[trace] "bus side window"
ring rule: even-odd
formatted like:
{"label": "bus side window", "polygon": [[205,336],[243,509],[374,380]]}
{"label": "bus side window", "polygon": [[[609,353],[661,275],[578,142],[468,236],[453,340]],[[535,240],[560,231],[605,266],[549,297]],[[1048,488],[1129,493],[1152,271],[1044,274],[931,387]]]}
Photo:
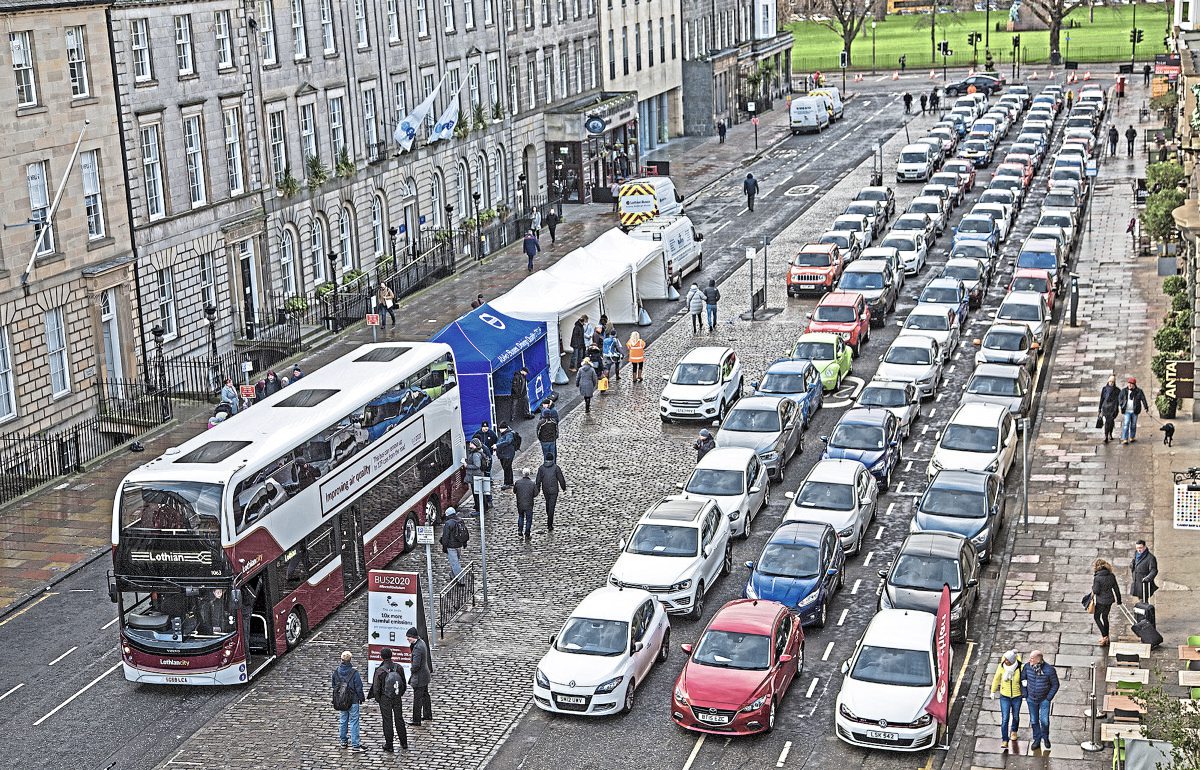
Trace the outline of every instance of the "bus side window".
{"label": "bus side window", "polygon": [[332,522],[323,525],[305,539],[305,544],[307,555],[308,572],[310,576],[318,571],[330,561],[335,554]]}

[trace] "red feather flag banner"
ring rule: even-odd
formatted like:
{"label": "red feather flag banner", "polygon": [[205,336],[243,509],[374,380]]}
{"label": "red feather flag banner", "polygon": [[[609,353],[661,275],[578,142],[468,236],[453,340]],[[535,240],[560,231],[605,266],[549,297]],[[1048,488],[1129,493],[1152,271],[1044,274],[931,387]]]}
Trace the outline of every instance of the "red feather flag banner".
{"label": "red feather flag banner", "polygon": [[945,725],[948,719],[949,703],[949,684],[951,661],[951,602],[949,585],[944,584],[936,615],[935,642],[937,669],[936,688],[932,699],[925,709],[940,725]]}

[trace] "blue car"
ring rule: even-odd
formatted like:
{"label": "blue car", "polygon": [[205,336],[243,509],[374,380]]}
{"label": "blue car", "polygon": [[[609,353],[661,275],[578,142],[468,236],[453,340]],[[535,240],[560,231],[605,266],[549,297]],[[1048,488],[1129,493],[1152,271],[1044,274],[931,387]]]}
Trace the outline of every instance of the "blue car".
{"label": "blue car", "polygon": [[952,241],[952,248],[960,243],[970,241],[982,241],[987,243],[994,251],[998,249],[999,237],[999,229],[994,220],[986,216],[969,214],[964,216],[955,229]]}
{"label": "blue car", "polygon": [[751,382],[754,396],[781,396],[789,398],[800,407],[803,425],[807,429],[813,416],[823,403],[823,389],[820,374],[812,362],[807,359],[778,359],[768,367],[761,381]]}
{"label": "blue car", "polygon": [[744,563],[752,571],[743,590],[743,598],[768,600],[782,603],[798,615],[803,625],[825,626],[833,594],[843,586],[845,555],[833,528],[828,523],[784,522],[769,537],[758,560]]}
{"label": "blue car", "polygon": [[889,489],[896,468],[902,461],[902,439],[898,417],[886,408],[860,408],[847,410],[838,421],[830,435],[821,437],[826,446],[822,459],[839,459],[856,460],[865,466],[883,490]]}

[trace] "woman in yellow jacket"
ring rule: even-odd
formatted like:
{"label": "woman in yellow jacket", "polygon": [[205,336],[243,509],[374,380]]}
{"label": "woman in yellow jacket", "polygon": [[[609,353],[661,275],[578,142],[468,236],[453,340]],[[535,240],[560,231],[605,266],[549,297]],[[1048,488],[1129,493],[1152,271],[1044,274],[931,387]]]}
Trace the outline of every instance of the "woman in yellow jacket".
{"label": "woman in yellow jacket", "polygon": [[1017,733],[1019,726],[1022,700],[1021,677],[1022,662],[1017,651],[1012,648],[1003,654],[993,678],[990,695],[994,699],[999,691],[1001,703],[1001,732],[1003,748],[1007,748],[1010,742],[1015,746],[1017,742]]}

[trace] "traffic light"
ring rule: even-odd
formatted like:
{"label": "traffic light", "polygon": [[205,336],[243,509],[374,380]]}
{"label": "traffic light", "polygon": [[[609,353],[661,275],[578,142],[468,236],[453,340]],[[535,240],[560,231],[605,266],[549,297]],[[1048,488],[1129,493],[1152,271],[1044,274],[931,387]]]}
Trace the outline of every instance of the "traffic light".
{"label": "traffic light", "polygon": [[1020,34],[1013,34],[1012,40],[1013,48],[1015,49],[1020,47]]}
{"label": "traffic light", "polygon": [[943,40],[938,42],[938,49],[939,55],[942,55],[944,57],[949,56],[949,45],[948,41]]}
{"label": "traffic light", "polygon": [[1134,44],[1142,42],[1144,35],[1144,30],[1137,28],[1131,29],[1129,40]]}
{"label": "traffic light", "polygon": [[1136,29],[1136,40],[1139,44],[1143,41],[1144,35],[1144,30],[1140,29]]}
{"label": "traffic light", "polygon": [[842,69],[846,69],[848,66],[848,53],[845,49],[840,52],[839,63],[839,67]]}

